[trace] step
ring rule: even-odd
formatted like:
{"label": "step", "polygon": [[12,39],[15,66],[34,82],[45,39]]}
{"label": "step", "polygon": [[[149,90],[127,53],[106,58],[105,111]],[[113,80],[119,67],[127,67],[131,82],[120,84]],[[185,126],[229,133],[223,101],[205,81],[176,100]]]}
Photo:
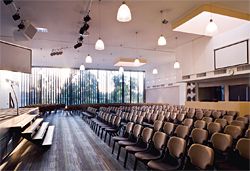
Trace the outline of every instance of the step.
{"label": "step", "polygon": [[53,125],[51,126],[49,126],[46,134],[44,140],[42,144],[44,146],[48,146],[52,145],[54,130],[55,126]]}
{"label": "step", "polygon": [[42,140],[46,132],[49,125],[49,122],[43,122],[37,133],[36,133],[32,139],[37,140]]}
{"label": "step", "polygon": [[36,115],[31,115],[28,114],[24,115],[19,115],[22,117],[18,118],[18,119],[17,123],[12,126],[13,127],[19,128],[23,128],[27,125],[37,117]]}
{"label": "step", "polygon": [[39,118],[35,120],[27,129],[22,132],[24,134],[33,134],[34,132],[37,128],[43,121],[43,118]]}

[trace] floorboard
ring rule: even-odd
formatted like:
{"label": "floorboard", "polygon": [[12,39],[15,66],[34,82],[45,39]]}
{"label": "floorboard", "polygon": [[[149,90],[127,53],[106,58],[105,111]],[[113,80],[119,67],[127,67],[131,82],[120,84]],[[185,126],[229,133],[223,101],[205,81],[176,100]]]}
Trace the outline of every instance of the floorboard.
{"label": "floorboard", "polygon": [[[39,147],[25,140],[23,140],[4,163],[0,166],[0,170],[59,170],[57,171],[68,170],[76,171],[85,170],[132,170],[134,162],[133,156],[129,156],[127,164],[127,169],[123,168],[124,154],[124,150],[121,151],[120,159],[118,162],[116,159],[116,153],[111,155],[111,148],[98,137],[90,128],[88,124],[84,122],[80,116],[76,115],[71,115],[61,112],[53,113],[46,117],[44,120],[50,122],[50,125],[55,125],[55,129],[53,141],[53,145],[47,150],[42,149]],[[139,163],[138,166],[138,170],[144,170],[147,168],[145,166]]]}

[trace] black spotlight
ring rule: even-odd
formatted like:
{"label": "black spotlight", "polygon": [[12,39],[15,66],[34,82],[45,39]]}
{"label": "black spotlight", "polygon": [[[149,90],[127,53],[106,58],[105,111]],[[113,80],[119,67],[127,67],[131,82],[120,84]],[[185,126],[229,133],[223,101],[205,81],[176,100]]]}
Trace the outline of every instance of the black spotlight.
{"label": "black spotlight", "polygon": [[86,22],[89,22],[91,19],[92,18],[88,15],[87,14],[84,18],[85,23]]}
{"label": "black spotlight", "polygon": [[83,36],[81,36],[77,39],[80,41],[83,41]]}
{"label": "black spotlight", "polygon": [[18,12],[13,15],[12,16],[12,17],[15,21],[20,19],[20,16]]}
{"label": "black spotlight", "polygon": [[11,4],[13,1],[14,0],[3,0],[4,4],[7,5]]}
{"label": "black spotlight", "polygon": [[82,46],[82,44],[83,43],[79,42],[75,45],[74,46],[75,50],[76,49]]}
{"label": "black spotlight", "polygon": [[86,23],[84,23],[84,24],[80,29],[79,33],[82,35],[85,34],[83,33],[89,29],[89,25]]}
{"label": "black spotlight", "polygon": [[25,28],[25,26],[22,20],[21,22],[18,26],[19,29],[21,30]]}

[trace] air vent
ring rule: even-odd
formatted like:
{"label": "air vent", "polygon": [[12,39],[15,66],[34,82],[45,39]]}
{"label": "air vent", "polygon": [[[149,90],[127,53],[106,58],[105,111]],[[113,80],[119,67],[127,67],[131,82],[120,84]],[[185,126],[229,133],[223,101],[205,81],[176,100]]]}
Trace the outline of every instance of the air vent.
{"label": "air vent", "polygon": [[243,71],[250,70],[250,65],[243,65],[245,66],[241,66],[237,67],[237,71]]}
{"label": "air vent", "polygon": [[196,75],[197,77],[198,78],[207,76],[206,75],[206,73],[200,73]]}
{"label": "air vent", "polygon": [[168,86],[172,86],[173,84],[174,83],[169,83]]}
{"label": "air vent", "polygon": [[184,75],[186,76],[182,76],[182,78],[183,80],[190,79],[190,75]]}
{"label": "air vent", "polygon": [[214,71],[214,75],[226,74],[227,72],[227,70],[225,69],[221,69],[223,70],[218,70]]}

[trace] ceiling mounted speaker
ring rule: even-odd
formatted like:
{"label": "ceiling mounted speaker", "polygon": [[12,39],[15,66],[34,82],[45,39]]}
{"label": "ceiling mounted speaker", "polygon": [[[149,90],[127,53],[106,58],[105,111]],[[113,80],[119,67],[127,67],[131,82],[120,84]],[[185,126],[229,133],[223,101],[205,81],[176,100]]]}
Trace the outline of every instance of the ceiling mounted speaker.
{"label": "ceiling mounted speaker", "polygon": [[37,31],[36,27],[29,22],[25,21],[24,23],[23,21],[24,27],[24,28],[20,30],[21,29],[14,31],[14,39],[17,41],[27,41],[31,39],[33,39],[33,38],[37,32]]}

